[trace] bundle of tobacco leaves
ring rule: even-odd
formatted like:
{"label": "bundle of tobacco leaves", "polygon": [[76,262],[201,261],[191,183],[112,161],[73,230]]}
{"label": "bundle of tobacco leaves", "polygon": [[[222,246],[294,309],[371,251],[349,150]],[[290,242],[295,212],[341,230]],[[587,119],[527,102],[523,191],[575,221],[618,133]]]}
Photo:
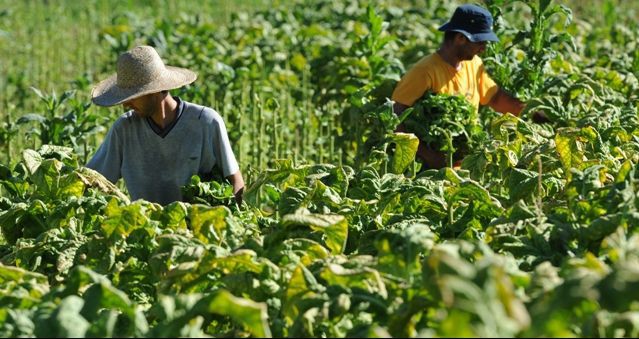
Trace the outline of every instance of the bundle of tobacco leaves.
{"label": "bundle of tobacco leaves", "polygon": [[455,158],[461,158],[472,148],[479,145],[480,141],[484,139],[486,134],[481,127],[476,110],[463,96],[455,95],[426,93],[422,98],[418,99],[412,108],[413,110],[403,123],[408,132],[414,133],[422,142],[427,144],[432,149],[455,154]]}

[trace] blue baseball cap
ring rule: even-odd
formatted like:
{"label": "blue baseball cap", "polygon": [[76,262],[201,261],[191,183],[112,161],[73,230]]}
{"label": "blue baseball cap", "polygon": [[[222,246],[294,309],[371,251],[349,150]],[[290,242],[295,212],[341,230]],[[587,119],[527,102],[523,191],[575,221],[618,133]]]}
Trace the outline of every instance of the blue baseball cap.
{"label": "blue baseball cap", "polygon": [[453,31],[462,33],[472,42],[495,41],[500,41],[492,30],[493,20],[492,15],[485,9],[479,6],[470,4],[466,4],[458,7],[450,20],[439,28],[439,31]]}

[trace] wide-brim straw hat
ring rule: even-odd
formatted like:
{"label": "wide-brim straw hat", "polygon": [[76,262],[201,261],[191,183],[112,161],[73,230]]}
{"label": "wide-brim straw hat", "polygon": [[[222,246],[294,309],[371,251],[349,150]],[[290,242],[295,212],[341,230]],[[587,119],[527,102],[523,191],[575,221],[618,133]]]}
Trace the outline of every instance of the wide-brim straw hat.
{"label": "wide-brim straw hat", "polygon": [[155,49],[150,46],[138,46],[119,56],[117,63],[117,73],[102,81],[95,86],[92,91],[92,102],[100,106],[113,106],[144,95],[178,88],[191,83],[196,80],[197,76],[194,72],[184,68],[170,66],[166,66]]}

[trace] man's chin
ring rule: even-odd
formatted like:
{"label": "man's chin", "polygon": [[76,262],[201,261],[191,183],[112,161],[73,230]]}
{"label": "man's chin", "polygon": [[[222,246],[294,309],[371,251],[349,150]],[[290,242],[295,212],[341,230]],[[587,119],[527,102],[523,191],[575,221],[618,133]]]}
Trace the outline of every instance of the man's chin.
{"label": "man's chin", "polygon": [[478,54],[468,55],[465,60],[468,61],[473,60],[475,56],[480,56],[480,53],[476,53]]}

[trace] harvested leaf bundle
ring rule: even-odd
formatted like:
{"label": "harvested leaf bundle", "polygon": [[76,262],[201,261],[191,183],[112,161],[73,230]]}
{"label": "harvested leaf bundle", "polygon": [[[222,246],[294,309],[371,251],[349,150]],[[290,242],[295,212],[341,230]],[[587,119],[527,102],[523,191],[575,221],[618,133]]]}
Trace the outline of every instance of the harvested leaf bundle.
{"label": "harvested leaf bundle", "polygon": [[470,149],[478,144],[485,134],[479,122],[476,109],[462,96],[445,94],[435,94],[427,92],[423,97],[417,100],[411,113],[404,122],[405,128],[414,134],[431,149],[454,154],[456,158],[461,158]]}

